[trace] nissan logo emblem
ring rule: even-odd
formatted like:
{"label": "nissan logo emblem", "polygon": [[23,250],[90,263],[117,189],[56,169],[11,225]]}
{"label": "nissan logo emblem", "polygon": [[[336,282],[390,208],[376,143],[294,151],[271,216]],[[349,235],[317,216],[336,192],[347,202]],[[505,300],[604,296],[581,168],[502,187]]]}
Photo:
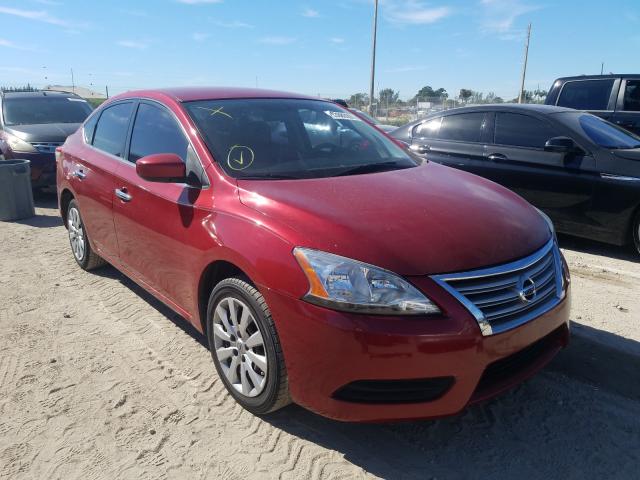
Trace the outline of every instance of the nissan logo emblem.
{"label": "nissan logo emblem", "polygon": [[536,287],[534,282],[531,278],[527,278],[522,280],[520,286],[519,296],[523,303],[529,303],[535,299],[536,295]]}

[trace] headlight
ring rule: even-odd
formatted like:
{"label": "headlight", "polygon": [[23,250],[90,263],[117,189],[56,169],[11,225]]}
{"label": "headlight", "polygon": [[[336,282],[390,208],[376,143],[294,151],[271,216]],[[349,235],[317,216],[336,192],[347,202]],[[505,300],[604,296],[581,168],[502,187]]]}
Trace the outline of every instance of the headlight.
{"label": "headlight", "polygon": [[19,152],[32,153],[37,151],[31,144],[21,139],[14,135],[5,132],[4,137],[5,135],[5,140],[11,149],[12,151]]}
{"label": "headlight", "polygon": [[354,260],[321,251],[298,247],[294,249],[294,255],[308,278],[310,289],[303,299],[312,303],[337,310],[371,314],[402,315],[420,315],[441,313],[439,308],[412,285],[392,272]]}

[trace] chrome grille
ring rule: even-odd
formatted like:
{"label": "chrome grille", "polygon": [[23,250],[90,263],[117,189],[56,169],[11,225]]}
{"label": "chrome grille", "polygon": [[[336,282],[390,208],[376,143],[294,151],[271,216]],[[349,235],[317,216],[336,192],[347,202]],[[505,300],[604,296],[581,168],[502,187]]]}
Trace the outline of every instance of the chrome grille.
{"label": "chrome grille", "polygon": [[479,324],[483,335],[497,334],[514,328],[538,317],[558,304],[564,296],[564,290],[559,249],[554,240],[550,240],[542,249],[521,260],[491,268],[459,273],[432,276],[434,280],[456,297],[474,316]]}
{"label": "chrome grille", "polygon": [[38,152],[43,153],[55,153],[55,149],[63,144],[63,142],[32,142],[31,144]]}

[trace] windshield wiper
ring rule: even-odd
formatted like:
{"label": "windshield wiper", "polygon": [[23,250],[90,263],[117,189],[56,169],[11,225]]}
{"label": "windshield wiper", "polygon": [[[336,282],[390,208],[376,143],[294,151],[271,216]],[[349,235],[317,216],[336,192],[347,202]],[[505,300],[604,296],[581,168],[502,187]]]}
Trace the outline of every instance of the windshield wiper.
{"label": "windshield wiper", "polygon": [[348,175],[354,175],[372,173],[401,169],[410,168],[415,165],[409,165],[403,164],[399,162],[393,161],[385,162],[360,165],[343,171],[338,174],[339,176]]}

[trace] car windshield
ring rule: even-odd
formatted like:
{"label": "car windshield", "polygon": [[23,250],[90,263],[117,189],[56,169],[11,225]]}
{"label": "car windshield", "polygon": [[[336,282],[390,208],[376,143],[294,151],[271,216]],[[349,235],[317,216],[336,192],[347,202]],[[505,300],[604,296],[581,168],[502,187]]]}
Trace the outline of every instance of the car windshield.
{"label": "car windshield", "polygon": [[616,149],[627,149],[640,148],[640,138],[632,133],[602,119],[596,116],[588,114],[582,114],[579,119],[580,126],[586,135],[595,143],[603,148]]}
{"label": "car windshield", "polygon": [[373,124],[377,125],[381,123],[376,119],[370,115],[360,110],[356,109],[350,109],[355,112]]}
{"label": "car windshield", "polygon": [[43,97],[5,98],[3,104],[3,114],[6,125],[10,126],[14,125],[35,124],[70,123],[82,123],[91,112],[93,110],[84,99],[71,97]]}
{"label": "car windshield", "polygon": [[330,102],[300,99],[230,99],[186,102],[185,107],[196,124],[213,156],[227,174],[235,178],[256,179],[287,179],[314,178],[369,173],[413,167],[420,163],[392,141],[348,110]]}

